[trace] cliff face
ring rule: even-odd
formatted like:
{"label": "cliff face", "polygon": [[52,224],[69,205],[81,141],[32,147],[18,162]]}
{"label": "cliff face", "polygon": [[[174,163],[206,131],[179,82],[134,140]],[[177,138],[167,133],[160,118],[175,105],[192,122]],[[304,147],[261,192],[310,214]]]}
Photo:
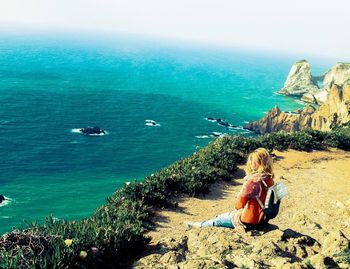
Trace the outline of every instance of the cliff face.
{"label": "cliff face", "polygon": [[340,85],[349,84],[350,82],[350,63],[337,63],[337,64],[324,74],[324,76],[323,85],[325,89],[329,89],[335,84]]}
{"label": "cliff face", "polygon": [[271,110],[268,113],[265,117],[257,121],[249,123],[243,127],[261,134],[270,132],[283,131],[291,132],[292,131],[298,131],[308,129],[327,131],[336,126],[344,124],[350,121],[350,83],[341,87],[334,84],[329,92],[327,100],[318,108],[308,105],[303,109],[292,113],[288,112],[283,112],[276,106]]}
{"label": "cliff face", "polygon": [[[320,104],[326,102],[328,94],[334,84],[341,86],[350,83],[350,63],[338,63],[335,65],[328,71],[324,74],[318,77],[312,76],[311,71],[310,65],[305,59],[294,64],[291,69],[284,86],[280,91],[281,94],[288,95],[301,96],[301,100],[307,102]],[[317,82],[323,85],[322,88],[318,88]]]}
{"label": "cliff face", "polygon": [[280,93],[288,95],[293,95],[300,96],[305,93],[309,93],[318,92],[319,89],[311,73],[311,69],[310,64],[305,60],[301,60],[303,61],[296,62],[292,67],[290,71],[284,86],[280,91]]}

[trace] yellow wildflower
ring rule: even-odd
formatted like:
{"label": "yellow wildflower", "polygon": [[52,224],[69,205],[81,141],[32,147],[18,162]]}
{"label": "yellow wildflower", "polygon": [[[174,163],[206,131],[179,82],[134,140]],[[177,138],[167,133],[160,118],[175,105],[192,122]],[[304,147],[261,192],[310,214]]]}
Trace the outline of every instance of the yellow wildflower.
{"label": "yellow wildflower", "polygon": [[87,256],[88,255],[86,251],[80,251],[79,257],[83,259],[85,259]]}
{"label": "yellow wildflower", "polygon": [[64,242],[67,247],[70,247],[72,245],[73,241],[72,239],[66,239]]}

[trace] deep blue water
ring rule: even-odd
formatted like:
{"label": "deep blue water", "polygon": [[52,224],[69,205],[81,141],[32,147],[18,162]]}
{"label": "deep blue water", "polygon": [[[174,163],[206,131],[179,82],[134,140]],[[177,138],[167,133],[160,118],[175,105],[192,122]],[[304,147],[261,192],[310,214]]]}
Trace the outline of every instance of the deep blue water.
{"label": "deep blue water", "polygon": [[[220,117],[240,127],[247,121],[258,119],[276,103],[284,110],[292,110],[302,106],[296,100],[275,94],[282,86],[292,64],[299,59],[294,56],[191,45],[169,43],[124,37],[116,37],[107,39],[88,37],[70,37],[46,35],[28,36],[15,36],[3,35],[0,41],[0,192],[12,200],[8,205],[0,207],[0,233],[8,231],[11,227],[20,225],[23,220],[41,220],[51,214],[59,218],[80,218],[88,215],[124,182],[136,178],[141,178],[182,157],[189,155],[199,147],[205,146],[211,139],[195,137],[216,132],[222,132],[252,135],[241,129],[229,130],[205,120],[205,117]],[[108,135],[97,137],[87,137],[70,131],[73,129],[97,125],[108,131]],[[314,69],[320,73],[330,66],[328,62],[314,58]],[[153,119],[160,123],[160,127],[145,126],[145,119]]]}

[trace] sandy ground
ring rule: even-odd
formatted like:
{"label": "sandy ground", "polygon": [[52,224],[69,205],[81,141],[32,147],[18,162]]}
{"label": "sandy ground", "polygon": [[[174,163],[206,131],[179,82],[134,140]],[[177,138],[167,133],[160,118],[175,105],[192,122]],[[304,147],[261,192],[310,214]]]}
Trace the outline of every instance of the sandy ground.
{"label": "sandy ground", "polygon": [[[350,239],[350,153],[332,149],[328,151],[315,151],[308,153],[291,150],[284,152],[274,152],[277,156],[274,161],[275,181],[283,181],[288,189],[288,194],[282,203],[279,216],[270,222],[281,230],[294,229],[300,232],[307,232],[318,240],[322,238],[324,231],[340,230]],[[210,194],[197,198],[179,198],[179,208],[160,211],[156,219],[157,225],[156,230],[149,233],[152,238],[151,245],[156,243],[165,236],[183,234],[187,228],[182,223],[187,220],[198,221],[213,218],[218,214],[231,211],[234,205],[235,200],[243,182],[244,173],[242,165],[235,175],[236,180],[232,182],[213,184]],[[315,225],[323,228],[315,230]]]}

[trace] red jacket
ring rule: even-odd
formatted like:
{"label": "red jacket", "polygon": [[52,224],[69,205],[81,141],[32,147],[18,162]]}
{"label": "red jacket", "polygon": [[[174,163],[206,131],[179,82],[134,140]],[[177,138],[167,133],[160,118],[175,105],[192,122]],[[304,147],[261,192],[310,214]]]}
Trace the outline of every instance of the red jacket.
{"label": "red jacket", "polygon": [[267,189],[261,181],[264,180],[268,187],[273,186],[274,182],[271,175],[267,174],[253,174],[248,176],[248,179],[243,186],[238,196],[238,199],[235,205],[236,210],[244,208],[241,217],[241,222],[248,224],[259,224],[263,219],[264,214],[263,210],[255,197],[258,196],[264,205],[266,199]]}

